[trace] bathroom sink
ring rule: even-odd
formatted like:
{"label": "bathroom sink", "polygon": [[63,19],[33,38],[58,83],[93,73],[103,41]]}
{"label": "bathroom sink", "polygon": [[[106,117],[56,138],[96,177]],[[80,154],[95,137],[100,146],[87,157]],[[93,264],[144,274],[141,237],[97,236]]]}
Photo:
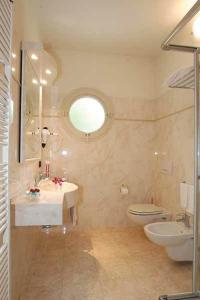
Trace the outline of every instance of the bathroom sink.
{"label": "bathroom sink", "polygon": [[60,186],[56,186],[52,181],[48,180],[42,180],[39,185],[40,191],[40,197],[32,197],[25,195],[16,199],[13,203],[15,207],[15,226],[29,226],[52,225],[63,225],[65,218],[67,209],[72,209],[72,213],[75,213],[78,196],[78,187],[76,184],[65,182]]}
{"label": "bathroom sink", "polygon": [[68,182],[64,182],[63,181],[62,186],[56,186],[52,181],[48,180],[42,180],[39,184],[39,188],[43,191],[61,192],[66,193],[74,192],[74,191],[78,190],[78,186],[76,184]]}
{"label": "bathroom sink", "polygon": [[76,191],[78,190],[78,186],[76,184],[68,182],[63,182],[61,186],[57,185],[56,185],[50,180],[41,180],[39,184],[40,192],[41,196],[45,199],[45,198],[50,200],[49,201],[53,200],[53,199],[58,197],[62,197],[65,202],[64,204],[66,204],[68,208],[75,206],[76,202]]}

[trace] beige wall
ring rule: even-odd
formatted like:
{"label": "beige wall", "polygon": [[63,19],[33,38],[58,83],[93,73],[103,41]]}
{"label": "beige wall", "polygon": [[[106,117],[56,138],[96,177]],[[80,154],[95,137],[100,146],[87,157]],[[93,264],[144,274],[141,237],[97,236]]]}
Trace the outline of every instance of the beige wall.
{"label": "beige wall", "polygon": [[[146,201],[148,192],[152,189],[153,181],[154,158],[153,154],[154,128],[154,123],[143,121],[139,122],[135,119],[149,120],[153,119],[152,102],[155,94],[154,83],[154,70],[153,61],[149,59],[128,57],[116,55],[103,55],[73,51],[59,51],[55,53],[61,67],[59,78],[55,85],[59,93],[56,97],[50,97],[48,92],[44,93],[44,112],[43,125],[49,127],[50,131],[59,133],[59,137],[50,137],[47,147],[43,151],[43,162],[50,157],[51,163],[51,175],[66,175],[69,180],[75,182],[82,188],[82,200],[79,206],[79,226],[87,227],[124,226],[131,225],[126,215],[126,209],[130,203],[142,202]],[[82,142],[74,136],[69,133],[63,117],[51,117],[62,114],[62,102],[72,90],[84,87],[96,89],[104,93],[107,97],[107,101],[112,103],[115,118],[120,118],[120,120],[113,120],[111,127],[106,135],[90,143]],[[129,188],[129,195],[122,197],[119,191],[121,184],[127,184]],[[62,150],[67,150],[68,156],[62,156]]]}
{"label": "beige wall", "polygon": [[[148,59],[113,55],[103,55],[73,51],[58,51],[54,53],[60,64],[60,76],[54,87],[54,92],[44,91],[44,112],[43,125],[49,127],[51,131],[59,133],[59,137],[51,137],[47,146],[43,151],[43,164],[46,159],[50,159],[52,175],[63,175],[80,185],[82,192],[82,201],[79,207],[79,226],[93,227],[98,226],[126,226],[131,224],[126,216],[126,208],[130,203],[147,202],[154,198],[157,204],[161,205],[168,209],[174,214],[180,211],[179,185],[182,180],[193,184],[193,140],[194,136],[193,123],[193,94],[192,90],[170,89],[165,83],[167,78],[178,69],[192,65],[192,55],[173,52],[163,52],[160,57],[153,61]],[[82,87],[89,87],[97,89],[106,94],[108,100],[113,104],[114,118],[122,120],[114,120],[108,133],[102,138],[91,143],[83,143],[69,133],[62,115],[63,103],[69,93],[73,90]],[[130,192],[128,196],[122,197],[119,192],[120,184],[128,184]],[[172,165],[172,173],[164,174],[162,170],[164,164]],[[68,156],[62,156],[62,150],[67,150]],[[139,119],[146,120],[142,122],[135,121]],[[154,122],[146,122],[150,119]]]}

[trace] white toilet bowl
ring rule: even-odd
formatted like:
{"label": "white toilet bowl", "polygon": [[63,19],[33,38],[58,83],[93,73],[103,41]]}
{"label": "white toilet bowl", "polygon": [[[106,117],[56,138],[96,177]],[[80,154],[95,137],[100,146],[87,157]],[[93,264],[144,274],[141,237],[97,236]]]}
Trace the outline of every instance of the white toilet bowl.
{"label": "white toilet bowl", "polygon": [[135,223],[143,226],[147,224],[155,222],[164,221],[170,220],[170,214],[164,209],[153,204],[133,204],[128,207],[127,212],[128,217]]}
{"label": "white toilet bowl", "polygon": [[151,241],[157,244],[165,247],[167,253],[170,258],[176,261],[193,261],[193,233],[192,228],[187,228],[183,222],[174,222],[161,222],[149,224],[144,227],[145,234]]}

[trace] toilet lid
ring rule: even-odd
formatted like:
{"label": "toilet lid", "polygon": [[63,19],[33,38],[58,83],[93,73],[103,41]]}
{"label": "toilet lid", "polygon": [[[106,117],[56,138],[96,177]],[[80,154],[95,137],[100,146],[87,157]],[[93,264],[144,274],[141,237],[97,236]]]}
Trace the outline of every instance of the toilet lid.
{"label": "toilet lid", "polygon": [[153,204],[132,204],[134,205],[130,205],[128,209],[129,212],[134,214],[151,215],[159,214],[163,213],[163,208],[157,206]]}

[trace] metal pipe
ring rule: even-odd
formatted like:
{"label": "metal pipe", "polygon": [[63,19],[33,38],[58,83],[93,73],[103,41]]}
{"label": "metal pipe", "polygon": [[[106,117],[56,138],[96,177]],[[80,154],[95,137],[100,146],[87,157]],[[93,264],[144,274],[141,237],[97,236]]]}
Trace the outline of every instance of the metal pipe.
{"label": "metal pipe", "polygon": [[177,25],[174,29],[168,36],[165,41],[161,44],[162,49],[166,50],[170,50],[169,46],[168,48],[170,42],[183,27],[199,12],[200,8],[200,0],[198,0],[188,12],[183,18]]}
{"label": "metal pipe", "polygon": [[162,48],[165,50],[172,50],[183,52],[186,52],[193,53],[199,49],[196,47],[184,45],[168,44],[167,47],[167,49],[166,48]]}
{"label": "metal pipe", "polygon": [[200,124],[199,121],[200,113],[199,108],[200,110],[199,101],[199,53],[197,50],[194,54],[194,64],[195,78],[194,101],[194,107],[195,105],[194,114],[194,126],[195,134],[194,132],[195,137],[194,146],[194,245],[193,268],[193,292],[195,293],[198,291],[199,287],[199,265],[198,242],[198,234],[199,212],[199,174],[200,176],[199,167],[199,155],[200,149],[199,128]]}
{"label": "metal pipe", "polygon": [[169,296],[167,295],[163,295],[159,297],[159,300],[185,300],[194,299],[192,300],[198,299],[196,294],[192,293],[184,293],[182,294],[178,294]]}

